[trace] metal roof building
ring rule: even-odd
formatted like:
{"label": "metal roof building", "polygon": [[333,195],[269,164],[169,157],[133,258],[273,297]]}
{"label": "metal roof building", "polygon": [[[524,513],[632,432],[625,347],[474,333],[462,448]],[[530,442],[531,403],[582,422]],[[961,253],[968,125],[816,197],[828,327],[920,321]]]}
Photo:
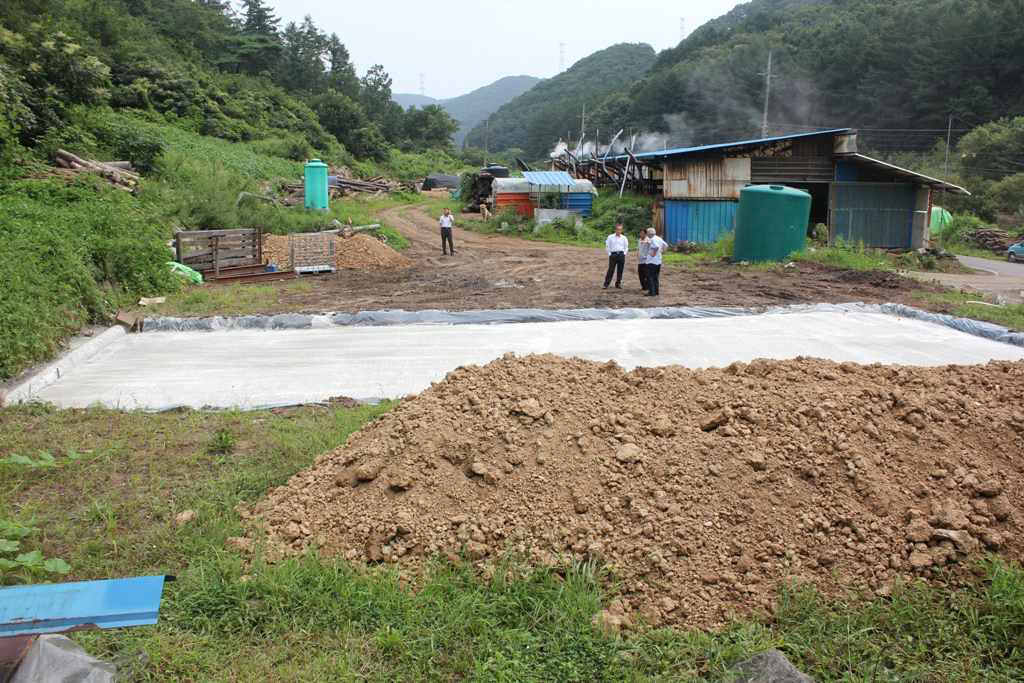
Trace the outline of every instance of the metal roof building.
{"label": "metal roof building", "polygon": [[929,240],[928,216],[934,191],[969,194],[965,188],[869,157],[858,152],[856,131],[847,127],[804,133],[623,155],[608,159],[586,159],[577,166],[578,174],[597,183],[625,180],[634,188],[660,196],[655,209],[655,224],[670,242],[713,242],[733,228],[740,191],[750,184],[782,184],[807,191],[812,197],[811,224],[829,225],[830,240],[864,244],[870,247],[906,249],[924,246]]}

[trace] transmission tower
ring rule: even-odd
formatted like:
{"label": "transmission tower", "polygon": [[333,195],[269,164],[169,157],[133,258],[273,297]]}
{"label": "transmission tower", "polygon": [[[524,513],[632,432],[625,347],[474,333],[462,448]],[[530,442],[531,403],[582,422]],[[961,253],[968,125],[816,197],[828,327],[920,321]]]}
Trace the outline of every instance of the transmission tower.
{"label": "transmission tower", "polygon": [[680,18],[680,42],[684,41],[687,35],[686,30],[686,22],[685,18]]}
{"label": "transmission tower", "polygon": [[562,42],[559,45],[559,50],[560,54],[559,61],[559,73],[565,72],[566,50],[566,43]]}
{"label": "transmission tower", "polygon": [[425,74],[421,73],[419,74],[420,84],[420,92],[421,96],[426,96],[425,89]]}

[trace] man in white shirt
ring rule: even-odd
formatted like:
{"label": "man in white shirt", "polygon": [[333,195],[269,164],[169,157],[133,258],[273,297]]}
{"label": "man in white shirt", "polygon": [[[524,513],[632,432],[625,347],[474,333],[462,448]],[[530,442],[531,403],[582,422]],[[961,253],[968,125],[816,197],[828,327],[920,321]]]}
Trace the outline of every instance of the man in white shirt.
{"label": "man in white shirt", "polygon": [[454,225],[454,218],[449,208],[445,208],[443,214],[439,220],[441,230],[442,246],[443,255],[448,255],[448,249],[450,248],[451,255],[455,255],[452,233],[452,229]]}
{"label": "man in white shirt", "polygon": [[637,259],[638,263],[637,270],[642,290],[646,292],[649,288],[647,272],[647,260],[650,243],[646,235],[646,230],[641,230],[638,238],[637,249]]}
{"label": "man in white shirt", "polygon": [[647,263],[648,291],[647,296],[660,296],[659,285],[660,271],[662,263],[662,256],[669,246],[661,237],[657,235],[654,228],[648,228],[647,233],[649,243],[647,255]]}
{"label": "man in white shirt", "polygon": [[625,258],[629,248],[628,243],[628,239],[623,233],[623,224],[620,222],[615,225],[615,233],[608,236],[606,240],[606,249],[609,259],[608,267],[603,287],[607,289],[611,283],[614,273],[616,277],[616,282],[615,287],[621,289],[622,278],[625,265]]}

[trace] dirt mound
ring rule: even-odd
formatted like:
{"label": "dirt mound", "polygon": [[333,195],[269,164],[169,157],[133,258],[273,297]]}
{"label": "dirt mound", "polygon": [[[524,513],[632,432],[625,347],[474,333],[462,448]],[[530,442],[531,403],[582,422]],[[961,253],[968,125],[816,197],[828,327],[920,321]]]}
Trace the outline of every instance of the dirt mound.
{"label": "dirt mound", "polygon": [[917,282],[901,276],[893,272],[880,270],[868,270],[864,271],[850,270],[842,270],[836,274],[835,279],[846,284],[855,284],[888,289],[914,289],[920,287]]}
{"label": "dirt mound", "polygon": [[[312,247],[319,250],[334,248],[335,264],[338,269],[382,269],[407,268],[414,264],[412,260],[399,253],[383,242],[368,235],[356,234],[349,237],[331,235],[327,240],[317,241]],[[267,235],[264,240],[263,251],[266,263],[276,263],[280,269],[292,268],[293,243],[289,236]]]}
{"label": "dirt mound", "polygon": [[828,593],[858,587],[884,594],[898,576],[929,575],[987,547],[1019,559],[1024,430],[1024,363],[931,369],[841,364],[818,360],[756,361],[719,370],[640,369],[627,373],[615,365],[545,356],[505,357],[484,367],[464,367],[366,427],[249,511],[269,534],[271,547],[292,554],[312,548],[356,561],[418,564],[431,555],[461,553],[483,564],[508,549],[545,564],[567,556],[606,562],[621,581],[622,607],[651,621],[710,626],[724,621],[730,612],[746,613],[769,605],[780,582],[795,579],[812,582]]}

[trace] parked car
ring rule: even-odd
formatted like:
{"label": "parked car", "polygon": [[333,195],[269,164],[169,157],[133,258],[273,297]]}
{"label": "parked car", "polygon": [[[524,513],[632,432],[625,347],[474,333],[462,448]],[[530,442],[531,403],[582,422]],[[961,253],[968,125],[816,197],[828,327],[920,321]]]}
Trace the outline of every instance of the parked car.
{"label": "parked car", "polygon": [[1019,242],[1010,246],[1007,251],[1007,260],[1011,262],[1024,261],[1024,242]]}

